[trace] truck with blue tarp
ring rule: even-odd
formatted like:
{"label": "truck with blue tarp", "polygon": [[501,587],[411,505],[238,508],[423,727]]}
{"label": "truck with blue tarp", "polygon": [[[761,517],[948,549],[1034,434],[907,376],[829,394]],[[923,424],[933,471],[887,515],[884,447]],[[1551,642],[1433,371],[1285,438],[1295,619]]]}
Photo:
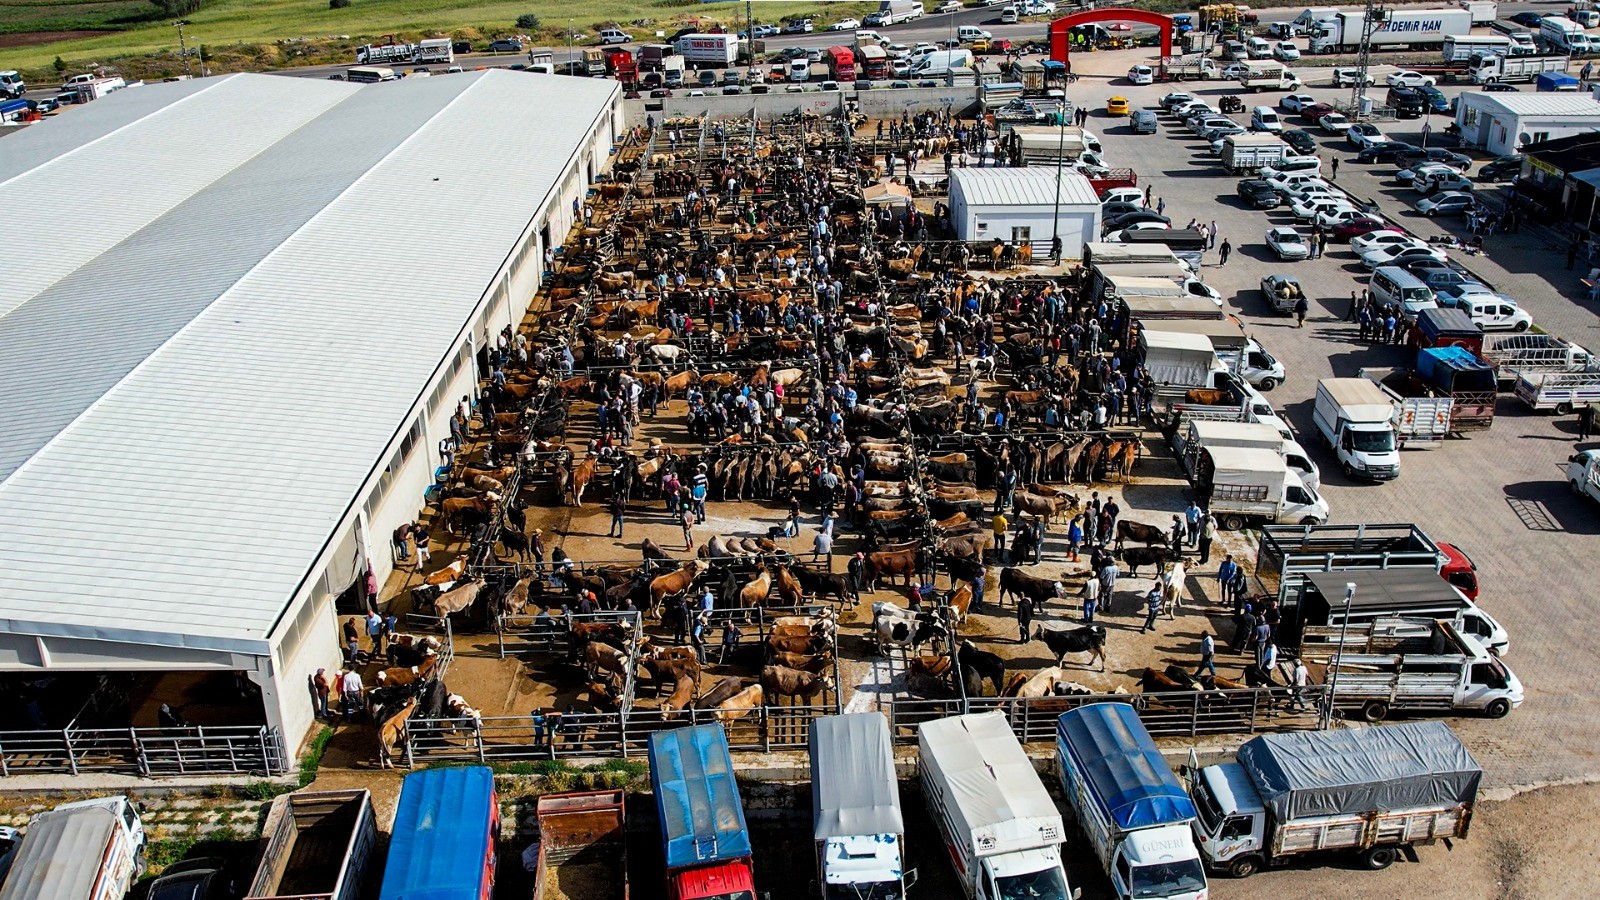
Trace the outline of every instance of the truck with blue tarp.
{"label": "truck with blue tarp", "polygon": [[411,773],[403,782],[378,900],[489,900],[493,892],[500,817],[491,768],[479,766],[434,769]]}
{"label": "truck with blue tarp", "polygon": [[1070,711],[1057,718],[1057,763],[1064,793],[1119,899],[1162,898],[1166,900],[1203,900],[1207,895],[1207,882],[1200,856],[1192,840],[1191,825],[1197,814],[1193,803],[1130,704],[1097,702]]}
{"label": "truck with blue tarp", "polygon": [[665,864],[668,900],[755,900],[750,830],[746,824],[726,736],[720,722],[657,732],[649,736],[648,757]]}
{"label": "truck with blue tarp", "polygon": [[1453,401],[1450,421],[1451,433],[1488,429],[1493,423],[1497,391],[1497,378],[1494,367],[1461,346],[1426,348],[1418,351],[1416,373],[1419,379]]}

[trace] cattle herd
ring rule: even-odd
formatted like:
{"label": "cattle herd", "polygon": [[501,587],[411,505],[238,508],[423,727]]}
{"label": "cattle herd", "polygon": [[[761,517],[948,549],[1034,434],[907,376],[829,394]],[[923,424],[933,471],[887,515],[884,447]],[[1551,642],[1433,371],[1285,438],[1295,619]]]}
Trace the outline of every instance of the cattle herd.
{"label": "cattle herd", "polygon": [[[901,589],[904,602],[873,601],[862,655],[893,654],[926,690],[1007,694],[1074,693],[1061,667],[1107,665],[1105,628],[1037,628],[1053,666],[1007,677],[1003,661],[975,644],[969,616],[997,582],[1001,599],[1061,600],[1069,588],[1010,565],[1019,550],[1088,513],[1089,492],[1134,478],[1150,390],[1141,370],[1100,338],[1114,327],[1078,272],[1048,278],[1018,270],[968,271],[965,262],[992,254],[939,238],[944,221],[910,206],[868,204],[862,191],[882,174],[852,143],[857,121],[797,117],[704,131],[693,121],[634,133],[548,272],[527,320],[482,348],[476,361],[482,389],[428,513],[439,527],[463,538],[458,566],[412,594],[413,611],[508,634],[560,635],[542,648],[564,653],[572,676],[554,691],[569,709],[711,709],[725,721],[782,701],[838,705],[838,628],[867,592]],[[1160,544],[1162,528],[1118,521],[1117,544],[1130,567],[1166,561],[1160,548],[1121,547],[1124,540]],[[743,632],[734,674],[709,674],[728,626]],[[991,516],[1008,514],[1024,545],[1000,554]],[[634,537],[606,545],[592,526],[607,519]],[[667,528],[633,544],[645,524]],[[660,142],[667,127],[678,135],[672,150]],[[943,575],[950,590],[927,590]]]}

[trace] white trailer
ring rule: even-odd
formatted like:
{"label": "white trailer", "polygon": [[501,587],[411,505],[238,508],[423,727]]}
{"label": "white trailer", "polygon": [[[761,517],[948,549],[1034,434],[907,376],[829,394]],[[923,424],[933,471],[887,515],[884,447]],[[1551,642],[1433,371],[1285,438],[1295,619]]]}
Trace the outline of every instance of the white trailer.
{"label": "white trailer", "polygon": [[736,35],[726,34],[690,34],[679,38],[676,44],[677,53],[683,58],[690,68],[719,68],[724,69],[734,66],[738,60],[740,40]]}
{"label": "white trailer", "polygon": [[1300,87],[1301,83],[1296,75],[1280,63],[1266,62],[1249,62],[1239,80],[1244,89],[1254,92],[1265,90],[1271,91],[1292,90]]}
{"label": "white trailer", "polygon": [[1498,19],[1498,4],[1492,0],[1458,0],[1458,7],[1468,11],[1471,15],[1471,25],[1475,27],[1480,26],[1492,26]]}
{"label": "white trailer", "polygon": [[[1465,9],[1416,9],[1391,9],[1388,19],[1371,36],[1370,45],[1377,49],[1442,47],[1446,38],[1471,33],[1473,13]],[[1365,23],[1365,14],[1360,12],[1339,12],[1316,23],[1309,41],[1309,50],[1314,53],[1337,53],[1357,50],[1361,42]]]}
{"label": "white trailer", "polygon": [[33,817],[24,832],[24,838],[12,857],[11,866],[0,894],[2,900],[121,900],[145,870],[147,836],[137,810],[125,795],[67,803]]}
{"label": "white trailer", "polygon": [[1261,449],[1278,453],[1291,470],[1297,474],[1305,485],[1315,491],[1320,487],[1320,472],[1307,453],[1297,442],[1286,438],[1271,425],[1259,422],[1221,421],[1198,418],[1186,414],[1180,417],[1172,436],[1173,448],[1187,477],[1192,481],[1202,477],[1200,467],[1211,465],[1205,450],[1212,448],[1236,447]]}
{"label": "white trailer", "polygon": [[1263,168],[1277,165],[1292,152],[1282,139],[1272,133],[1261,132],[1228,135],[1224,140],[1220,157],[1223,165],[1232,173],[1239,174],[1258,171]]}
{"label": "white trailer", "polygon": [[1502,385],[1511,386],[1522,373],[1572,373],[1594,369],[1595,361],[1587,349],[1550,334],[1514,334],[1486,338],[1481,354],[1484,360],[1496,366],[1497,380]]}
{"label": "white trailer", "polygon": [[922,723],[918,730],[920,783],[966,896],[992,898],[1028,897],[1043,900],[1070,900],[1081,892],[1069,889],[1059,850],[1064,838],[1064,824],[1059,812],[1002,713],[992,712],[951,717]]}
{"label": "white trailer", "polygon": [[1529,372],[1519,375],[1514,390],[1515,396],[1537,411],[1552,411],[1559,415],[1568,415],[1585,404],[1600,402],[1600,372],[1558,373]]}
{"label": "white trailer", "polygon": [[365,45],[356,49],[356,65],[388,65],[408,63],[412,61],[416,52],[416,47],[409,43],[392,43],[379,45]]}
{"label": "white trailer", "polygon": [[454,63],[453,41],[447,37],[436,39],[424,39],[417,44],[412,62],[422,64],[437,64],[448,65]]}
{"label": "white trailer", "polygon": [[1451,432],[1451,417],[1454,405],[1454,398],[1440,395],[1414,376],[1410,369],[1389,367],[1360,368],[1359,374],[1379,387],[1394,403],[1394,411],[1392,420],[1401,449],[1437,448]]}
{"label": "white trailer", "polygon": [[1319,525],[1329,521],[1330,511],[1326,500],[1305,485],[1298,475],[1289,468],[1279,450],[1237,447],[1211,447],[1203,451],[1211,464],[1196,466],[1202,477],[1194,482],[1194,488],[1204,497],[1203,504],[1226,530],[1240,530],[1252,523]]}

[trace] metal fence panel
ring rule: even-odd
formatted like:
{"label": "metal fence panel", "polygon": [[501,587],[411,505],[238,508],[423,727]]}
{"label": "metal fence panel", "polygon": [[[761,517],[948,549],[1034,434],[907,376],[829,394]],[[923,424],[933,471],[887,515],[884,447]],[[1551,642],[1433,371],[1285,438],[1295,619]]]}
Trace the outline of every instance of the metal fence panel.
{"label": "metal fence panel", "polygon": [[209,774],[235,774],[278,775],[288,770],[288,757],[280,732],[260,725],[231,727],[194,727],[179,729],[64,729],[52,731],[0,731],[0,775],[108,773],[154,776]]}

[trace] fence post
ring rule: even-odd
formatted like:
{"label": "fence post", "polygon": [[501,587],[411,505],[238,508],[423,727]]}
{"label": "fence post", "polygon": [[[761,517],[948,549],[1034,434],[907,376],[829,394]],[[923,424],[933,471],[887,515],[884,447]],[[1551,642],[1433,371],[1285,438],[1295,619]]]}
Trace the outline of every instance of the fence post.
{"label": "fence post", "polygon": [[474,733],[477,746],[478,759],[481,763],[486,761],[486,752],[481,719],[474,719]]}
{"label": "fence post", "polygon": [[[403,743],[406,765],[408,769],[415,767],[412,745],[412,741],[408,733],[407,738]],[[380,753],[387,756],[391,752],[380,742]]]}
{"label": "fence post", "polygon": [[1198,695],[1191,698],[1191,720],[1189,737],[1195,737],[1198,735],[1198,715],[1200,705]]}
{"label": "fence post", "polygon": [[10,775],[6,752],[2,741],[0,743],[0,777],[7,777]]}
{"label": "fence post", "polygon": [[628,733],[627,724],[629,714],[629,710],[622,708],[619,704],[618,715],[618,739],[621,755],[625,760],[629,754],[628,742],[627,737]]}
{"label": "fence post", "polygon": [[1252,704],[1250,722],[1250,733],[1253,734],[1257,733],[1257,721],[1259,709],[1263,691],[1266,692],[1269,705],[1271,702],[1271,688],[1259,689],[1255,692]]}
{"label": "fence post", "polygon": [[[77,763],[74,752],[70,729],[62,729],[62,735],[67,750],[69,767],[73,775],[79,775]],[[130,735],[134,735],[135,742],[138,741],[133,728],[129,728]]]}

